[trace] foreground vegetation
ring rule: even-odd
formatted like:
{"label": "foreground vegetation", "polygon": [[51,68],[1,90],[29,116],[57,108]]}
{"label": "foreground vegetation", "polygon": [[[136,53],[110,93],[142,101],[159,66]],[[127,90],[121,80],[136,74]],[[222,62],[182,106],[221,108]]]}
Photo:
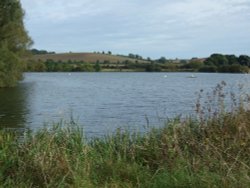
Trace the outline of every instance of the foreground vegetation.
{"label": "foreground vegetation", "polygon": [[[199,95],[196,106],[197,118],[176,118],[169,121],[162,128],[148,129],[145,134],[137,133],[130,133],[125,130],[118,130],[115,134],[98,139],[86,140],[81,128],[72,122],[68,125],[60,123],[56,124],[51,128],[45,128],[37,132],[27,132],[22,136],[6,130],[0,130],[0,185],[4,187],[144,187],[243,187],[250,187],[250,111],[245,107],[249,102],[249,96],[245,95],[244,99],[237,99],[231,93],[231,110],[225,111],[224,105],[225,97],[222,84],[218,85],[206,101]],[[206,106],[201,106],[205,102]]]}

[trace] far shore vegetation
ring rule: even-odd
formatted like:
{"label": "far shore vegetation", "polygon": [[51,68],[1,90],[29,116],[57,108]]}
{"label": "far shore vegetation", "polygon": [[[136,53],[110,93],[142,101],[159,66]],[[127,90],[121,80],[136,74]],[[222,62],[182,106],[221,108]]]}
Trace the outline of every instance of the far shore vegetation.
{"label": "far shore vegetation", "polygon": [[54,52],[48,52],[45,50],[38,51],[40,50],[33,49],[31,51],[33,55],[33,58],[29,59],[27,65],[26,71],[29,72],[101,72],[170,72],[209,72],[232,73],[248,73],[250,69],[250,57],[246,55],[235,56],[235,55],[212,54],[210,57],[201,59],[197,58],[193,58],[188,60],[181,60],[177,59],[171,60],[164,57],[154,60],[148,58],[144,58],[141,56],[136,54],[120,55],[114,55],[110,52],[78,53],[71,53],[57,54]]}
{"label": "far shore vegetation", "polygon": [[[192,188],[209,187],[243,187],[250,187],[250,126],[249,95],[241,95],[239,99],[230,93],[231,109],[225,110],[225,101],[228,101],[224,92],[225,82],[221,82],[211,94],[207,95],[201,91],[196,104],[197,116],[183,119],[178,117],[170,120],[163,126],[159,128],[149,128],[143,133],[127,131],[121,128],[114,133],[103,138],[94,138],[86,140],[83,129],[72,120],[70,124],[56,123],[45,127],[35,132],[27,131],[21,134],[8,130],[0,130],[0,187],[84,187],[88,188],[103,187],[133,187],[150,188],[173,187],[188,187]],[[204,102],[204,95],[208,97]]]}

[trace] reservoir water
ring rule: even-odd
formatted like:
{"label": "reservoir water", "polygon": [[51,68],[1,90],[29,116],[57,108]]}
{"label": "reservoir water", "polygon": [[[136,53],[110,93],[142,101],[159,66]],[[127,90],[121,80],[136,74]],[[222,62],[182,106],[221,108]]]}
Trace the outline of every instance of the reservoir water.
{"label": "reservoir water", "polygon": [[70,120],[71,115],[77,123],[84,127],[86,134],[90,136],[98,136],[114,130],[119,127],[127,127],[138,130],[142,129],[145,125],[156,126],[162,125],[167,118],[174,117],[181,114],[185,116],[193,113],[197,94],[200,90],[211,91],[220,81],[225,81],[230,88],[235,89],[239,83],[248,83],[250,75],[238,74],[194,73],[193,77],[191,73],[24,73],[25,79],[19,83],[18,87],[0,89],[0,127],[15,128],[21,129],[25,128],[38,129],[43,127],[44,123],[58,122],[62,120]]}

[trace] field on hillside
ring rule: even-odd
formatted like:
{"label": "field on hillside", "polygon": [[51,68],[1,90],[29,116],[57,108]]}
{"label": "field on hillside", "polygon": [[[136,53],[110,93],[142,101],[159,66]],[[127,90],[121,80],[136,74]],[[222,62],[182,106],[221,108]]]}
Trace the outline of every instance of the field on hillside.
{"label": "field on hillside", "polygon": [[122,56],[112,55],[96,53],[62,53],[60,54],[50,54],[34,55],[33,58],[34,60],[39,61],[37,60],[45,61],[49,59],[54,61],[58,61],[67,62],[70,60],[71,61],[82,61],[90,63],[94,63],[99,60],[99,62],[109,61],[111,63],[123,62],[127,60],[132,62],[136,62],[136,61],[140,63],[148,63],[148,61],[144,60],[133,59],[128,57]]}

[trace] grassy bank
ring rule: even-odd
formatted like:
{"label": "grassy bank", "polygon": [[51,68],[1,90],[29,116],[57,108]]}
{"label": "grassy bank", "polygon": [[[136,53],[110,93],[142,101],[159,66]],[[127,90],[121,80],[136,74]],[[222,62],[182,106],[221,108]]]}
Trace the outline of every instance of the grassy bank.
{"label": "grassy bank", "polygon": [[213,96],[217,105],[202,107],[198,99],[197,106],[198,118],[174,119],[167,122],[162,128],[152,129],[143,134],[119,130],[114,134],[101,139],[94,139],[87,142],[81,129],[75,123],[68,125],[56,124],[51,128],[45,128],[35,133],[26,132],[23,139],[14,133],[4,130],[0,131],[0,186],[5,187],[144,187],[243,187],[250,187],[250,111],[242,106],[247,101],[236,100],[232,94],[232,106],[230,111],[225,111],[223,105],[224,96],[220,85],[215,90]]}

